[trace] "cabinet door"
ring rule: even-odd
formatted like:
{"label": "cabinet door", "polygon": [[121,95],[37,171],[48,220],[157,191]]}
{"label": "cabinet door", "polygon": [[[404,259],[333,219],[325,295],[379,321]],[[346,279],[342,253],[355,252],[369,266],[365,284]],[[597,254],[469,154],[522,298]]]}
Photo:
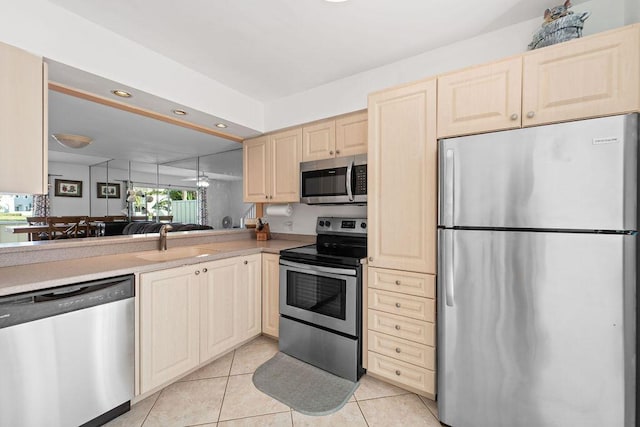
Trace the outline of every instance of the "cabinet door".
{"label": "cabinet door", "polygon": [[336,122],[333,120],[303,127],[302,161],[310,161],[331,158],[335,157],[336,143]]}
{"label": "cabinet door", "polygon": [[368,128],[367,111],[347,116],[336,120],[336,156],[346,156],[367,153],[368,141]]}
{"label": "cabinet door", "polygon": [[198,268],[190,266],[142,274],[140,276],[140,366],[141,372],[140,381],[141,393],[144,393],[185,373],[199,364],[199,285],[199,280],[195,272]]}
{"label": "cabinet door", "polygon": [[0,192],[40,194],[47,194],[47,156],[48,142],[46,113],[47,83],[46,68],[41,58],[9,45],[0,43],[0,124]]}
{"label": "cabinet door", "polygon": [[639,26],[633,26],[592,37],[572,41],[540,49],[524,56],[523,85],[523,126],[527,126],[636,111],[640,109],[640,92],[639,81],[640,69]]}
{"label": "cabinet door", "polygon": [[200,340],[200,358],[204,361],[223,353],[230,349],[239,342],[240,325],[238,323],[238,302],[242,293],[238,285],[241,280],[241,273],[238,258],[230,258],[201,264],[200,303],[200,323],[201,327]]}
{"label": "cabinet door", "polygon": [[243,172],[244,202],[264,203],[268,198],[270,186],[270,175],[269,171],[270,163],[270,151],[268,148],[268,136],[263,136],[258,138],[247,140],[243,142]]}
{"label": "cabinet door", "polygon": [[275,337],[279,337],[279,256],[274,254],[268,254],[264,253],[262,256],[262,333]]}
{"label": "cabinet door", "polygon": [[236,323],[238,327],[237,342],[241,342],[246,340],[261,333],[261,284],[262,258],[260,254],[237,258],[239,263],[241,272],[239,281],[236,285],[238,289],[238,299],[236,300],[237,312]]}
{"label": "cabinet door", "polygon": [[269,195],[269,203],[292,202],[299,202],[300,172],[299,164],[301,158],[302,136],[302,129],[294,129],[269,136],[270,146],[270,157],[271,191]]}
{"label": "cabinet door", "polygon": [[373,94],[369,98],[368,203],[368,246],[369,266],[428,273],[436,273],[436,203],[437,199],[436,144],[436,80],[432,79]]}
{"label": "cabinet door", "polygon": [[437,125],[439,138],[451,136],[477,133],[514,128],[519,128],[521,124],[520,110],[521,111],[522,59],[519,57],[448,74],[438,77],[438,113]]}

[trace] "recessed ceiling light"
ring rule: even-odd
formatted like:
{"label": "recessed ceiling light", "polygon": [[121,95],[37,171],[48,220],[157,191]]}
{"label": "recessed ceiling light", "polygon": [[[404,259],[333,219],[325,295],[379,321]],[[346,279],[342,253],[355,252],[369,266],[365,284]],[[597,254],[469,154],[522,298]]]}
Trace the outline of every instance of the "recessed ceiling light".
{"label": "recessed ceiling light", "polygon": [[333,3],[339,3],[347,1],[348,0],[325,0],[325,1]]}
{"label": "recessed ceiling light", "polygon": [[111,91],[114,95],[125,98],[129,98],[132,97],[131,93],[128,92],[123,90],[113,90]]}
{"label": "recessed ceiling light", "polygon": [[219,128],[227,128],[227,125],[223,123],[216,123],[215,126]]}
{"label": "recessed ceiling light", "polygon": [[171,111],[174,113],[174,114],[183,116],[189,114],[185,111],[180,109],[175,109]]}

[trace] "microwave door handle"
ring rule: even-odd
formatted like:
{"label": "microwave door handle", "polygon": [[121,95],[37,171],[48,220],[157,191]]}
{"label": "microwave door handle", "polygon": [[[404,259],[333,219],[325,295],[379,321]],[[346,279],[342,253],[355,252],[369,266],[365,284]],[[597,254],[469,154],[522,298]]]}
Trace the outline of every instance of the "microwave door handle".
{"label": "microwave door handle", "polygon": [[348,167],[347,166],[346,179],[346,189],[349,200],[349,201],[353,202],[354,200],[352,188],[352,184],[353,172],[354,161],[350,161]]}

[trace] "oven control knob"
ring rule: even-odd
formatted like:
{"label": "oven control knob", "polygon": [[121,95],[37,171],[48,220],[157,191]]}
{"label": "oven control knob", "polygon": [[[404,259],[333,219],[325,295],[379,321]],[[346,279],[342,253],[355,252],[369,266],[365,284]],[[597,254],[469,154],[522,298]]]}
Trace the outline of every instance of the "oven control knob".
{"label": "oven control knob", "polygon": [[319,221],[319,226],[323,227],[325,224],[325,222],[323,221]]}
{"label": "oven control knob", "polygon": [[330,227],[331,223],[330,221],[325,221],[325,225],[328,227]]}
{"label": "oven control knob", "polygon": [[364,229],[368,226],[367,225],[365,222],[362,222],[360,225],[361,228]]}

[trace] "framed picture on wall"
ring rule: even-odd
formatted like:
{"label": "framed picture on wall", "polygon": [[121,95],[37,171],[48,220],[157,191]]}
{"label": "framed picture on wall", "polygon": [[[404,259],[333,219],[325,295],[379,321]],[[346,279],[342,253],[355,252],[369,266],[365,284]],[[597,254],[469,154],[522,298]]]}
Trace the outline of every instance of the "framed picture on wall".
{"label": "framed picture on wall", "polygon": [[120,183],[113,183],[97,182],[97,197],[100,198],[115,198],[120,198]]}
{"label": "framed picture on wall", "polygon": [[71,180],[61,179],[55,179],[55,190],[54,195],[58,197],[82,197],[82,181]]}

